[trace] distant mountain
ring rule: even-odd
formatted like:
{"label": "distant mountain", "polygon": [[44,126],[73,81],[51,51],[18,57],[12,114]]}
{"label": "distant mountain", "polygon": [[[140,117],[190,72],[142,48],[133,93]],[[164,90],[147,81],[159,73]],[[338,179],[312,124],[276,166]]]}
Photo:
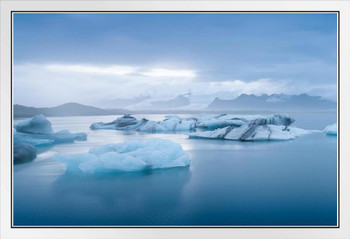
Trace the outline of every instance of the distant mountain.
{"label": "distant mountain", "polygon": [[67,103],[62,105],[54,107],[48,108],[42,108],[28,107],[21,105],[14,105],[14,117],[16,118],[27,117],[31,117],[37,114],[42,114],[48,117],[73,116],[83,116],[102,115],[119,114],[123,114],[128,113],[128,111],[115,109],[111,110],[106,110],[95,107],[89,106],[84,105],[76,103]]}
{"label": "distant mountain", "polygon": [[162,101],[156,101],[152,102],[151,107],[154,109],[171,109],[180,107],[189,105],[190,103],[190,102],[189,98],[185,95],[178,95],[176,98],[168,100]]}
{"label": "distant mountain", "polygon": [[323,99],[319,96],[310,96],[306,94],[294,95],[277,94],[257,96],[253,94],[249,95],[243,94],[235,99],[231,100],[224,100],[216,98],[208,105],[207,109],[215,111],[230,110],[268,110],[272,111],[276,110],[291,111],[325,110],[335,110],[337,105],[335,102],[328,100]]}
{"label": "distant mountain", "polygon": [[126,106],[125,109],[131,110],[142,111],[148,110],[149,111],[170,110],[176,110],[183,109],[183,107],[190,105],[190,98],[189,100],[190,95],[188,94],[181,94],[183,95],[179,95],[174,98],[158,99],[147,99],[137,104],[131,105]]}
{"label": "distant mountain", "polygon": [[104,107],[109,108],[107,107],[118,108],[123,108],[127,106],[137,104],[141,102],[152,98],[149,96],[139,96],[137,97],[136,97],[128,99],[117,98],[109,100],[104,100],[100,102]]}

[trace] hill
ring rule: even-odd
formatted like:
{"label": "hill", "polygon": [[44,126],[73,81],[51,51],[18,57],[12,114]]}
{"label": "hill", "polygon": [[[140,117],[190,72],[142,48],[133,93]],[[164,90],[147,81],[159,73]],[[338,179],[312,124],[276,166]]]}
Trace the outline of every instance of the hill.
{"label": "hill", "polygon": [[106,110],[91,106],[88,106],[76,103],[68,103],[54,107],[46,108],[41,108],[29,107],[21,105],[14,105],[14,118],[32,117],[37,114],[42,114],[45,116],[50,117],[73,116],[81,116],[104,115],[119,114],[123,114],[128,113],[128,111],[119,109],[110,110]]}

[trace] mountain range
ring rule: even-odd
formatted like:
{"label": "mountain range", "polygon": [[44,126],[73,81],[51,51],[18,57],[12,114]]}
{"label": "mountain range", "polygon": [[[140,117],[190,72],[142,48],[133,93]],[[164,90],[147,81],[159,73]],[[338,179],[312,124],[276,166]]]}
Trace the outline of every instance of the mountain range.
{"label": "mountain range", "polygon": [[269,95],[265,94],[260,96],[257,96],[253,94],[242,94],[235,99],[227,100],[216,98],[208,105],[207,110],[221,111],[224,110],[254,110],[287,111],[329,110],[336,109],[337,103],[329,100],[323,99],[319,96],[312,96],[305,94],[295,95],[275,94]]}
{"label": "mountain range", "polygon": [[190,107],[192,102],[190,97],[186,95],[180,95],[175,98],[167,100],[149,102],[147,97],[143,105],[139,105],[140,108],[131,109],[126,106],[126,109],[118,108],[103,109],[101,108],[74,103],[68,103],[54,107],[47,108],[39,108],[23,106],[18,104],[14,105],[14,118],[20,118],[31,117],[37,114],[42,114],[48,117],[73,116],[112,115],[146,113],[190,113],[213,112],[258,112],[256,111],[264,112],[268,111],[271,112],[310,111],[321,111],[336,110],[337,105],[336,102],[324,99],[318,96],[310,96],[306,94],[294,95],[277,94],[257,96],[253,94],[249,95],[243,94],[233,100],[227,100],[216,98],[205,108]]}

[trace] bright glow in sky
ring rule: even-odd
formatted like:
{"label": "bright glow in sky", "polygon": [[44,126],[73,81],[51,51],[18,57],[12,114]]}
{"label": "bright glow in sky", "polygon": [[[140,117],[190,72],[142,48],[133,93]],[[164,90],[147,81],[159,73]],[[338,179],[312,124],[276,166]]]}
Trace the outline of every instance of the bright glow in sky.
{"label": "bright glow in sky", "polygon": [[103,107],[105,101],[123,98],[128,99],[144,95],[150,95],[154,98],[170,98],[190,91],[194,94],[212,97],[234,98],[242,93],[267,94],[279,93],[320,95],[329,99],[336,100],[337,18],[335,14],[176,14],[43,14],[15,13],[14,20],[14,103],[30,106],[54,106],[68,102],[74,102]]}

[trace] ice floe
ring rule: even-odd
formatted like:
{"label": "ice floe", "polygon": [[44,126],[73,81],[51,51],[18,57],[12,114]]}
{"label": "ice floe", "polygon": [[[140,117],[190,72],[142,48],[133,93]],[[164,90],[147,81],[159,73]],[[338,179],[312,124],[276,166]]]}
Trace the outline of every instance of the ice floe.
{"label": "ice floe", "polygon": [[68,143],[73,142],[77,140],[79,141],[83,141],[87,139],[87,133],[72,133],[67,130],[62,130],[55,132],[52,127],[51,122],[44,117],[46,116],[41,115],[37,115],[33,117],[33,118],[19,122],[14,127],[13,135],[14,137],[14,142],[18,142],[23,143],[30,144],[34,146],[45,146],[54,144],[59,143]]}
{"label": "ice floe", "polygon": [[196,117],[182,118],[175,116],[166,116],[164,120],[160,121],[154,121],[143,118],[139,120],[129,115],[125,115],[111,122],[107,123],[100,122],[91,124],[90,128],[94,130],[101,129],[130,130],[150,132],[167,132],[190,131],[196,131],[197,129],[204,130],[213,130],[230,126],[238,127],[249,124],[264,125],[270,124],[271,125],[279,125],[288,126],[294,122],[294,119],[284,114],[278,114],[266,116],[254,115],[256,116],[246,115],[239,115],[223,114],[221,115],[201,115]]}
{"label": "ice floe", "polygon": [[99,123],[93,123],[89,128],[95,130],[100,129],[104,129],[127,130],[133,130],[151,132],[168,132],[183,131],[187,131],[194,130],[196,125],[196,119],[194,118],[182,119],[177,116],[168,116],[162,121],[153,121],[143,118],[139,120],[129,115],[125,115],[109,123],[97,122]]}
{"label": "ice floe", "polygon": [[166,116],[164,120],[160,121],[152,121],[144,118],[139,120],[129,115],[125,115],[109,123],[94,123],[89,127],[92,129],[104,129],[127,130],[132,130],[150,132],[175,132],[184,131],[188,134],[190,138],[200,138],[225,139],[246,141],[269,140],[286,140],[293,139],[301,135],[313,132],[289,126],[296,121],[286,114],[260,115],[238,115],[228,114],[214,115],[205,114],[194,117],[184,118],[177,116]]}
{"label": "ice floe", "polygon": [[181,145],[169,140],[155,138],[143,141],[137,140],[116,144],[109,144],[95,147],[90,149],[89,153],[79,154],[59,154],[54,156],[54,159],[62,163],[66,164],[68,172],[77,173],[85,173],[87,174],[113,172],[127,172],[176,167],[184,167],[190,165],[191,160],[188,154],[182,149]]}
{"label": "ice floe", "polygon": [[191,133],[189,135],[190,138],[198,138],[221,139],[236,140],[245,141],[280,140],[288,140],[293,139],[299,136],[311,133],[314,131],[291,127],[284,126],[278,125],[261,125],[251,124],[249,125],[245,125],[238,127],[233,126],[229,126],[211,131],[206,131]]}
{"label": "ice floe", "polygon": [[[19,122],[14,126],[13,133],[15,162],[18,161],[27,161],[28,156],[22,152],[25,150],[30,151],[30,149],[40,146],[49,146],[54,144],[63,143],[71,143],[77,141],[82,141],[87,140],[87,133],[72,133],[67,130],[61,130],[57,132],[54,132],[50,121],[46,119],[43,115],[37,115],[33,117],[33,118]],[[34,157],[35,159],[36,153]]]}
{"label": "ice floe", "polygon": [[47,120],[44,115],[39,114],[41,115],[35,115],[33,118],[26,120],[20,122],[15,125],[15,129],[19,132],[25,133],[40,134],[45,135],[49,134],[53,134],[54,132],[52,128],[51,122]]}
{"label": "ice floe", "polygon": [[326,135],[330,135],[335,136],[337,135],[337,125],[336,123],[331,125],[330,125],[325,128],[323,132],[327,133],[326,134]]}
{"label": "ice floe", "polygon": [[37,148],[29,144],[15,142],[13,146],[14,150],[13,156],[14,160],[14,163],[17,164],[29,162],[36,158],[37,152]]}

